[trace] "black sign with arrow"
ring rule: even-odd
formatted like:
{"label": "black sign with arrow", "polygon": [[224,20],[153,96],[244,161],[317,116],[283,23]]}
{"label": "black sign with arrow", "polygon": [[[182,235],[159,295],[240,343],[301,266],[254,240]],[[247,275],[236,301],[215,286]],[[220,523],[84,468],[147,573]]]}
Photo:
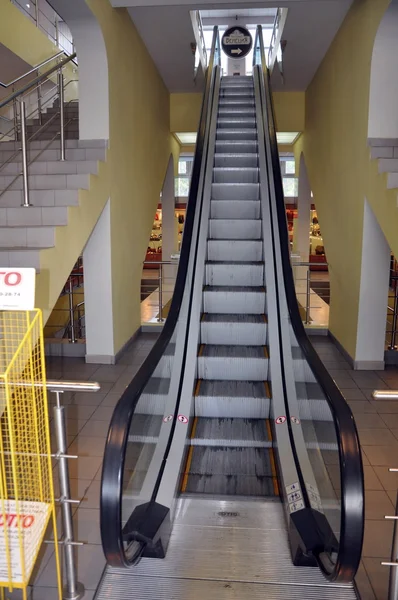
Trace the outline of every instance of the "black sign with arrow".
{"label": "black sign with arrow", "polygon": [[239,26],[235,26],[226,30],[223,35],[221,42],[222,48],[225,54],[232,59],[243,58],[249,54],[251,50],[253,42],[251,34],[246,28]]}

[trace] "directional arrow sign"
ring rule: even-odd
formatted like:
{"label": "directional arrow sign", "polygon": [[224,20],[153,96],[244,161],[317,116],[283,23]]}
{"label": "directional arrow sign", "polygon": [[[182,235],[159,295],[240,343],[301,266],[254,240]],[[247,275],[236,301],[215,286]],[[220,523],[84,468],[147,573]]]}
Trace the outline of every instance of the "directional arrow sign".
{"label": "directional arrow sign", "polygon": [[248,55],[251,51],[253,42],[252,37],[248,29],[240,26],[235,26],[226,30],[223,35],[221,42],[224,53],[229,57],[242,59]]}

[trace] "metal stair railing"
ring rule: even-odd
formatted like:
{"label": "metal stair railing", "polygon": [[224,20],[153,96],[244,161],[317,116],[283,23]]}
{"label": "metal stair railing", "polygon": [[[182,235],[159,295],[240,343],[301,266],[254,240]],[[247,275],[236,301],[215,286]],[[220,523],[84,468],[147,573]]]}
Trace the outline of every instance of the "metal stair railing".
{"label": "metal stair railing", "polygon": [[[0,103],[0,111],[7,108],[12,109],[13,119],[13,127],[0,137],[0,142],[12,138],[16,143],[20,142],[21,146],[5,160],[0,165],[0,172],[21,153],[22,157],[22,171],[14,177],[7,187],[0,192],[0,197],[12,186],[19,177],[23,176],[23,208],[32,206],[29,200],[29,166],[38,159],[45,150],[58,138],[60,142],[60,161],[66,161],[65,144],[65,128],[77,119],[73,117],[66,118],[65,109],[78,100],[69,100],[65,107],[65,90],[69,85],[78,80],[70,80],[65,84],[63,71],[66,65],[76,58],[76,53],[74,53],[21,87]],[[29,144],[37,139],[59,117],[59,129],[49,141],[39,151],[34,157],[28,160]],[[8,87],[30,75],[39,68],[63,54],[59,53],[14,81],[7,84],[0,84],[4,87]],[[58,99],[60,108],[43,124],[43,109],[53,105]],[[42,84],[49,79],[52,74],[57,74],[57,84],[42,96]],[[37,117],[40,127],[29,138],[27,134],[28,126],[28,120]],[[37,107],[27,115],[27,99],[33,94],[37,94]]]}

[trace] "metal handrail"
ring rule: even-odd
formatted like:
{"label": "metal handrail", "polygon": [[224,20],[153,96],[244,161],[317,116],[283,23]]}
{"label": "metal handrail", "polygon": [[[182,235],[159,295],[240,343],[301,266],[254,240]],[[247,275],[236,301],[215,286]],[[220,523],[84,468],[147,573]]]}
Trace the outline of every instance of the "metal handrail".
{"label": "metal handrail", "polygon": [[65,59],[61,61],[56,65],[39,76],[16,91],[0,103],[0,109],[9,104],[12,100],[16,99],[27,91],[36,87],[38,83],[40,83],[49,77],[53,73],[61,69],[75,58],[78,54],[74,53]]}
{"label": "metal handrail", "polygon": [[0,81],[0,86],[7,89],[9,87],[10,87],[36,71],[50,62],[59,57],[65,55],[65,51],[60,51],[60,52],[56,54],[35,66],[31,69],[22,75],[13,80],[6,84]]}

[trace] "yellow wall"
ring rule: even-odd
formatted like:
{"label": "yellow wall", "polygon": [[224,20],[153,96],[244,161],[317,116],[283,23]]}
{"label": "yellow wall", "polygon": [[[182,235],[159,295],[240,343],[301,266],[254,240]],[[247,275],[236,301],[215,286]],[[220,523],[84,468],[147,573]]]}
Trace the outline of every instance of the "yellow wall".
{"label": "yellow wall", "polygon": [[363,220],[364,198],[368,199],[394,253],[398,255],[398,211],[396,207],[396,191],[386,191],[386,175],[378,175],[377,161],[371,161],[367,142],[370,72],[373,46],[377,29],[390,0],[355,0],[346,18],[307,92],[305,111],[306,118],[304,134],[295,145],[297,163],[303,151],[313,193],[330,268],[331,292],[330,330],[353,358],[356,346]]}
{"label": "yellow wall", "polygon": [[[305,92],[274,92],[273,97],[278,131],[296,131],[300,132],[304,130],[305,120]],[[170,130],[173,132],[190,132],[197,131],[199,122],[202,99],[202,94],[192,93],[170,94]]]}
{"label": "yellow wall", "polygon": [[115,353],[124,345],[140,326],[140,289],[141,273],[156,208],[171,152],[178,159],[179,145],[169,131],[170,113],[169,94],[126,9],[113,9],[107,0],[86,0],[102,29],[107,51],[109,79],[110,125],[110,142],[109,163],[111,175],[110,187],[113,307]]}

